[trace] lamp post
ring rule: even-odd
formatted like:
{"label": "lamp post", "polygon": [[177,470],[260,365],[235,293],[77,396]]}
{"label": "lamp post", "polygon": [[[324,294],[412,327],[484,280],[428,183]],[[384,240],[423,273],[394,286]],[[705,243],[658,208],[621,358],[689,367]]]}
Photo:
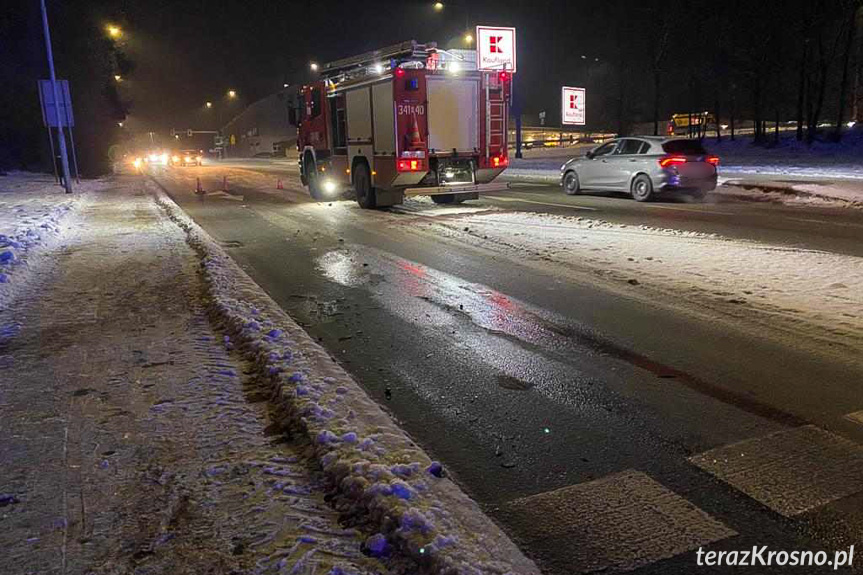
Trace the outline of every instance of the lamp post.
{"label": "lamp post", "polygon": [[66,193],[73,193],[70,175],[68,157],[62,118],[60,112],[61,101],[60,98],[60,92],[56,78],[54,64],[51,39],[46,7],[45,0],[40,0],[41,10],[49,71],[49,75],[52,87],[57,123],[58,135],[61,158],[61,162]]}

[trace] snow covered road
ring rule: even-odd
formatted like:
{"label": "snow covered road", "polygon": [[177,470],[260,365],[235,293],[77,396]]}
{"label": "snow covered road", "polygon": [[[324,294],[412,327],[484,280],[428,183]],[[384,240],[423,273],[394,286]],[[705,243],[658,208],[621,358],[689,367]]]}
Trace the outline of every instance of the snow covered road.
{"label": "snow covered road", "polygon": [[[847,416],[861,410],[857,381],[863,380],[859,315],[847,311],[858,302],[861,221],[856,210],[808,209],[739,202],[641,204],[607,195],[567,197],[556,188],[521,184],[509,191],[450,208],[417,198],[391,210],[360,210],[353,201],[312,202],[296,182],[276,191],[272,172],[214,166],[188,170],[167,170],[156,175],[180,206],[379,402],[389,408],[413,437],[445,465],[455,479],[551,574],[640,569],[645,573],[692,573],[692,541],[721,547],[741,541],[818,547],[822,539],[853,540],[855,505],[844,500],[828,507],[804,496],[809,513],[796,528],[777,521],[763,507],[720,487],[689,460],[691,456],[756,438],[791,437],[793,454],[822,450],[806,441],[837,443],[837,438],[805,432],[813,426],[863,442],[863,430]],[[858,470],[857,450],[845,446],[832,452],[837,469]],[[672,524],[641,523],[655,509]],[[191,194],[196,176],[211,190],[202,197]],[[224,174],[234,183],[226,194],[216,190]],[[840,493],[857,492],[859,483],[849,478]],[[743,484],[739,489],[755,498],[755,487]],[[767,469],[764,481],[781,481]],[[847,531],[834,517],[848,518]],[[801,543],[799,528],[812,535]],[[803,469],[795,460],[783,468]]]}

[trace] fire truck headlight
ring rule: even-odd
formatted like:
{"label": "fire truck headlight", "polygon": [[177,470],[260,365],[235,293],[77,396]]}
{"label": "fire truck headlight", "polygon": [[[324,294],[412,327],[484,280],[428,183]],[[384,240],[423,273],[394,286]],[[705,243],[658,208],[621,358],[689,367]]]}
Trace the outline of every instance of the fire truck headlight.
{"label": "fire truck headlight", "polygon": [[331,180],[327,180],[323,182],[323,188],[326,193],[331,194],[335,192],[337,188],[336,183]]}

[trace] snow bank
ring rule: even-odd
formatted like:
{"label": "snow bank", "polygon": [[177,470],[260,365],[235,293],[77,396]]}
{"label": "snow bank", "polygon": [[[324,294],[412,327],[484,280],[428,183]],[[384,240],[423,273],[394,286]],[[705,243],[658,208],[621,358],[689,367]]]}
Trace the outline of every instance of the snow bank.
{"label": "snow bank", "polygon": [[725,314],[779,327],[790,333],[805,333],[817,339],[858,346],[863,342],[863,297],[857,286],[863,285],[863,258],[811,250],[768,245],[693,232],[617,224],[587,218],[516,212],[466,217],[454,223],[436,222],[453,235],[469,235],[471,242],[486,241],[516,253],[585,270],[614,283],[627,293],[661,302],[671,298],[721,310]]}
{"label": "snow bank", "polygon": [[203,273],[212,301],[210,308],[214,318],[228,334],[231,342],[251,361],[263,379],[270,382],[285,424],[308,437],[334,491],[333,504],[348,518],[374,534],[366,541],[367,553],[383,556],[396,553],[416,563],[404,572],[454,574],[539,574],[538,570],[472,500],[447,478],[442,464],[432,461],[331,357],[243,272],[236,263],[160,190],[157,200],[175,222],[187,232],[189,243],[200,254]]}
{"label": "snow bank", "polygon": [[[78,194],[68,195],[55,183],[53,177],[43,174],[13,172],[5,176],[0,176],[0,312],[11,306],[15,298],[25,288],[34,269],[38,266],[43,252],[62,238],[63,232],[70,227],[68,220],[77,204]],[[92,189],[99,184],[87,182],[83,189]]]}

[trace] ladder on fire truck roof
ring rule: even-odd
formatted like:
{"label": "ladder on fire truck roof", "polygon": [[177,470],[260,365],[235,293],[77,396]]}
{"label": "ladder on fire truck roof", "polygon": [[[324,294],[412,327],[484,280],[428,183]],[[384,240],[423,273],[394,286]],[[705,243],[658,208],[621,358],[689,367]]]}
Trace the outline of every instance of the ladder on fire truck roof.
{"label": "ladder on fire truck roof", "polygon": [[392,60],[405,61],[425,61],[431,53],[435,52],[437,45],[433,42],[422,44],[418,43],[414,40],[410,40],[354,56],[334,61],[323,65],[321,74],[325,79],[340,75],[350,70],[379,63],[388,63]]}

